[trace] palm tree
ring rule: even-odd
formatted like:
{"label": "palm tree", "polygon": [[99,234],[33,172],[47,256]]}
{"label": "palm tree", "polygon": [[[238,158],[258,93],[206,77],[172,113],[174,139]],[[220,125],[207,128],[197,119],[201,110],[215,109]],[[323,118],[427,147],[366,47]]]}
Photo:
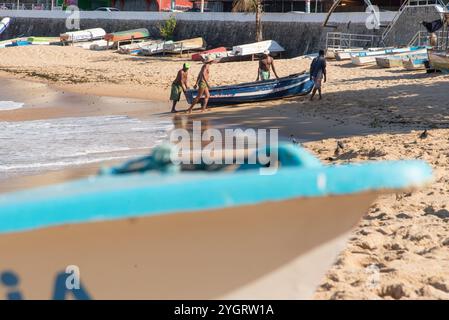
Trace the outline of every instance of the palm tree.
{"label": "palm tree", "polygon": [[262,24],[261,20],[263,9],[262,0],[234,0],[233,5],[233,11],[236,12],[250,12],[255,13],[256,17],[256,41],[258,42],[263,40],[262,31]]}

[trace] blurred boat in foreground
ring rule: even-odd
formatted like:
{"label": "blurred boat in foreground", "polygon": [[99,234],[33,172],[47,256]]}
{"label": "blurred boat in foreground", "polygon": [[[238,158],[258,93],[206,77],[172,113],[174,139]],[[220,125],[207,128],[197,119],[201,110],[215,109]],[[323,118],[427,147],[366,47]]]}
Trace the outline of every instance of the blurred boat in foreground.
{"label": "blurred boat in foreground", "polygon": [[[298,299],[311,298],[318,284],[346,242],[352,230],[378,195],[423,185],[431,180],[431,168],[423,161],[387,161],[325,166],[303,149],[293,144],[281,144],[277,147],[258,149],[255,160],[268,153],[272,172],[263,161],[246,162],[239,165],[208,165],[201,161],[196,165],[176,165],[171,160],[178,151],[170,146],[156,147],[151,155],[105,170],[99,175],[51,186],[0,195],[0,273],[3,285],[16,283],[15,291],[4,295],[11,299],[209,299]],[[79,281],[77,286],[67,286],[74,283],[74,274]]]}

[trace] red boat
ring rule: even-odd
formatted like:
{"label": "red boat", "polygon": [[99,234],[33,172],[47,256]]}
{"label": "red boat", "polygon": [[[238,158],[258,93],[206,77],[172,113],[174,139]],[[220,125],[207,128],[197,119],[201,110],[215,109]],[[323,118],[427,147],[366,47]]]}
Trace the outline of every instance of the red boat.
{"label": "red boat", "polygon": [[195,61],[203,61],[203,55],[211,54],[221,52],[225,52],[228,50],[224,47],[220,47],[214,49],[208,50],[193,54],[192,56],[192,60]]}

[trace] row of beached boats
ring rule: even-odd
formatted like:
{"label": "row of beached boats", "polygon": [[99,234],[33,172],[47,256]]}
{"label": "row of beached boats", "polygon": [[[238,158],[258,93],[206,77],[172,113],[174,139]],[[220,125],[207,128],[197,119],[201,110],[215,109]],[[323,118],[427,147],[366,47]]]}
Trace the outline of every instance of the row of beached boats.
{"label": "row of beached boats", "polygon": [[140,55],[154,55],[164,53],[171,53],[194,52],[191,56],[192,61],[203,61],[206,59],[211,59],[217,62],[227,62],[252,59],[251,58],[268,50],[273,55],[279,55],[286,50],[274,40],[269,40],[234,46],[229,50],[225,47],[221,47],[205,50],[206,44],[202,37],[188,39],[174,42],[170,40],[160,40],[148,39],[141,42],[135,42],[118,46],[118,52],[123,54]]}
{"label": "row of beached boats", "polygon": [[332,58],[340,61],[345,60],[351,60],[351,63],[358,66],[376,64],[380,67],[385,68],[395,68],[402,67],[408,70],[413,70],[436,69],[447,73],[449,69],[449,60],[447,52],[441,51],[439,52],[432,50],[432,47],[426,46],[409,46],[411,47],[393,48],[370,48],[366,49],[360,48],[336,49],[328,49],[326,54],[327,58],[332,59]]}

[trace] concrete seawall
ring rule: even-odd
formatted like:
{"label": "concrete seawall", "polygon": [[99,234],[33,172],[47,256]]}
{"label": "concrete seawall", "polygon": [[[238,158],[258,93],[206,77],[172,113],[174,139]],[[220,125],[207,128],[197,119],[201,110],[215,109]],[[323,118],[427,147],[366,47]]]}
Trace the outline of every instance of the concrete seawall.
{"label": "concrete seawall", "polygon": [[[286,55],[290,57],[315,52],[319,49],[325,47],[327,32],[338,32],[381,35],[382,30],[369,30],[365,24],[369,17],[369,13],[353,12],[334,13],[329,23],[334,27],[322,27],[321,25],[325,18],[326,13],[314,13],[310,14],[298,13],[267,13],[263,15],[264,38],[276,40],[287,50]],[[175,40],[197,37],[203,37],[209,47],[225,46],[229,47],[240,44],[254,42],[255,36],[255,18],[253,14],[235,13],[221,13],[212,12],[208,13],[176,13],[177,25],[174,35]],[[5,10],[0,12],[0,17],[10,16],[12,20],[8,29],[0,36],[0,40],[21,36],[56,36],[67,31],[66,21],[70,14],[63,11],[15,11]],[[160,38],[158,26],[170,17],[170,13],[148,12],[110,12],[80,11],[80,29],[99,27],[103,28],[108,32],[112,32],[144,27],[149,29],[151,36],[155,38]],[[423,20],[435,17],[435,10],[427,8],[415,8],[405,15],[407,22],[397,24],[397,30],[392,30],[395,39],[408,39],[420,28],[416,21],[408,23],[415,16]],[[388,24],[393,18],[396,12],[380,12],[380,19],[382,24]]]}
{"label": "concrete seawall", "polygon": [[[266,13],[263,17],[264,38],[278,41],[287,50],[286,56],[294,56],[314,52],[325,47],[326,36],[327,32],[341,32],[371,34],[380,34],[379,30],[375,31],[367,29],[365,24],[368,14],[364,13],[336,13],[332,15],[330,23],[336,28],[325,28],[320,26],[326,15],[322,13],[312,14],[290,13],[285,14],[271,13]],[[253,14],[233,13],[176,13],[177,25],[174,35],[175,40],[202,36],[209,47],[225,46],[229,47],[240,44],[254,42],[255,36],[255,19]],[[10,16],[12,20],[8,29],[0,36],[1,40],[20,36],[59,36],[59,34],[67,31],[65,23],[69,15],[62,11],[0,11],[0,17]],[[156,38],[160,37],[158,26],[170,17],[170,13],[142,12],[120,12],[116,13],[98,12],[81,12],[80,19],[80,29],[101,27],[110,32],[145,27],[149,29],[152,36]],[[381,15],[381,19],[385,24],[392,19],[394,13],[389,12]]]}

